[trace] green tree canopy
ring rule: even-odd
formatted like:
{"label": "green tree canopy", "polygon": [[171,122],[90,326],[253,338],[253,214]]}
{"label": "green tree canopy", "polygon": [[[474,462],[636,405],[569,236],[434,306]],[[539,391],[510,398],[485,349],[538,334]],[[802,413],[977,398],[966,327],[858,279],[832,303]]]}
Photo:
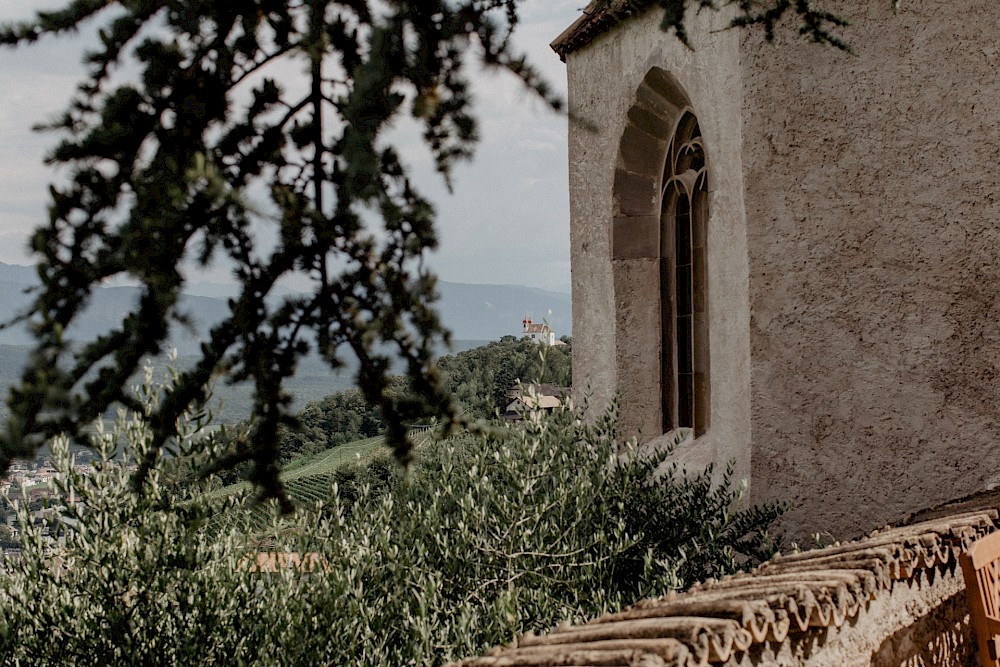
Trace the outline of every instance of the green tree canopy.
{"label": "green tree canopy", "polygon": [[[218,467],[253,461],[253,477],[267,496],[284,497],[278,477],[277,429],[294,423],[284,385],[302,355],[314,348],[335,368],[350,354],[359,360],[358,385],[366,401],[381,408],[389,441],[402,459],[409,453],[406,424],[431,413],[453,424],[457,413],[433,366],[434,342],[446,336],[433,307],[435,280],[422,264],[423,252],[435,246],[432,205],[413,188],[402,158],[383,133],[391,120],[406,113],[423,125],[423,137],[445,179],[456,162],[472,155],[478,128],[468,93],[470,64],[506,69],[555,109],[560,103],[508,39],[518,20],[518,0],[429,0],[422,2],[358,0],[73,0],[28,22],[0,28],[0,44],[19,45],[97,22],[100,44],[86,59],[90,70],[63,116],[48,127],[63,136],[49,159],[66,167],[69,184],[52,188],[49,221],[38,228],[31,241],[42,285],[27,320],[36,340],[33,356],[8,400],[10,415],[0,441],[0,473],[17,457],[29,456],[56,433],[84,443],[83,428],[116,404],[140,410],[126,387],[144,356],[159,352],[172,325],[186,320],[178,305],[184,265],[226,258],[243,289],[202,347],[201,362],[185,371],[149,416],[154,451],[172,441],[182,412],[202,400],[211,379],[251,380],[255,387],[253,430],[244,447],[218,462]],[[684,40],[684,8],[739,7],[734,25],[761,25],[770,33],[786,13],[801,17],[803,34],[827,43],[840,21],[804,0],[657,0],[664,10],[664,24]],[[142,284],[142,297],[133,311],[96,340],[71,345],[67,334],[101,281],[123,275]],[[313,288],[306,296],[271,297],[279,279],[294,274],[307,277]],[[299,63],[307,72],[301,81],[286,87],[271,74],[276,61]],[[412,392],[390,392],[392,358],[403,359]],[[130,59],[138,65],[138,78],[123,84],[114,72]],[[637,0],[613,0],[607,8],[628,12],[654,3]],[[259,228],[275,230],[276,245],[260,242]]]}
{"label": "green tree canopy", "polygon": [[444,383],[467,416],[477,419],[492,418],[498,411],[502,414],[511,400],[506,394],[519,380],[526,385],[542,382],[568,388],[572,382],[571,338],[566,345],[549,347],[527,338],[518,339],[512,336],[505,336],[502,340],[441,358],[438,363]]}

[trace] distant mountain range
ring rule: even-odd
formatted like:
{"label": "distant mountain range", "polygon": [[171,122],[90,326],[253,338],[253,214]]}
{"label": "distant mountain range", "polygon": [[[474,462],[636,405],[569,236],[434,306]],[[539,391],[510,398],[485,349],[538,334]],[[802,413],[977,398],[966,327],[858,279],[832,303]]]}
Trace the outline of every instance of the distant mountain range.
{"label": "distant mountain range", "polygon": [[547,322],[557,336],[572,335],[572,307],[570,294],[512,285],[471,284],[439,282],[441,297],[439,304],[442,320],[457,339],[479,339],[496,340],[505,335],[521,336],[521,322],[526,316],[536,322]]}
{"label": "distant mountain range", "polygon": [[[519,286],[462,284],[439,282],[441,296],[439,307],[443,320],[453,333],[452,353],[483,345],[506,335],[520,335],[522,318],[527,316],[537,321],[548,320],[558,335],[570,334],[570,295]],[[172,333],[171,342],[179,354],[173,365],[183,369],[195,363],[200,342],[212,325],[227,314],[227,299],[237,293],[234,285],[201,283],[193,285],[182,301],[182,309],[192,322],[192,328],[178,328]],[[92,339],[119,322],[138,299],[139,289],[134,287],[106,287],[96,289],[81,320],[66,333],[68,338],[82,341]],[[345,368],[335,373],[317,357],[311,356],[300,361],[295,377],[288,380],[288,389],[294,394],[296,407],[354,385],[355,365],[349,361]],[[8,322],[31,304],[30,290],[39,284],[34,267],[0,264],[0,322]],[[8,388],[20,375],[28,355],[31,339],[24,324],[0,330],[0,424],[6,418],[6,406],[2,404]],[[244,418],[251,411],[252,387],[245,382],[236,385],[222,384],[216,386],[216,396],[223,400],[213,408],[217,422],[231,422]],[[164,359],[154,365],[167,364]]]}
{"label": "distant mountain range", "polygon": [[[569,294],[512,285],[487,285],[439,282],[440,299],[438,305],[443,322],[451,331],[454,339],[496,340],[505,335],[521,335],[521,320],[527,316],[537,322],[547,321],[559,336],[571,334],[571,299]],[[213,325],[221,320],[228,311],[226,299],[236,293],[236,285],[197,283],[191,285],[181,302],[181,309],[191,321],[191,328],[176,327],[171,336],[171,342],[181,355],[197,353],[201,341]],[[134,287],[103,287],[95,290],[88,307],[78,322],[66,332],[69,339],[89,340],[105,332],[134,306],[139,296],[139,289]],[[0,301],[0,322],[8,321],[25,310],[31,302],[31,295],[26,292],[40,283],[33,267],[0,263],[0,289],[5,296]],[[0,345],[23,345],[30,343],[30,337],[24,325],[0,329]]]}

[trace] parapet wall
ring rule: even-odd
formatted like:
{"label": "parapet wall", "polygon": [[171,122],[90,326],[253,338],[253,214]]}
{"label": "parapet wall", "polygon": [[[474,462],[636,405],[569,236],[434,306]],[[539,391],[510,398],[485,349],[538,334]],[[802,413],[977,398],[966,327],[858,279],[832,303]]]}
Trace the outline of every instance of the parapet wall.
{"label": "parapet wall", "polygon": [[545,636],[525,635],[510,645],[459,663],[463,667],[493,667],[574,665],[582,667],[616,665],[652,667],[694,667],[712,664],[732,667],[965,667],[975,664],[975,641],[968,623],[968,610],[958,555],[974,541],[995,530],[998,522],[996,510],[951,516],[904,527],[883,530],[858,541],[775,558],[752,572],[697,585],[685,593],[644,601],[620,613],[603,616],[585,624],[560,626]]}

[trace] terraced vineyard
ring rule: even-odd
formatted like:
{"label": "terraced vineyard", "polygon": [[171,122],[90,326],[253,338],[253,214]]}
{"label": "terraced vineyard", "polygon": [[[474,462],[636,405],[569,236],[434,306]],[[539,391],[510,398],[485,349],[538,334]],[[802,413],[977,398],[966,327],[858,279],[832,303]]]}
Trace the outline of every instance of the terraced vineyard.
{"label": "terraced vineyard", "polygon": [[[337,468],[353,460],[367,457],[378,451],[384,444],[384,438],[380,436],[347,443],[319,453],[302,457],[290,463],[283,471],[281,477],[292,500],[298,507],[307,507],[329,499]],[[243,530],[253,533],[265,530],[270,525],[274,512],[270,507],[248,501],[242,505],[216,517],[215,521],[237,521]],[[250,494],[251,486],[246,481],[218,489],[213,495],[217,497]],[[414,435],[415,444],[418,448],[433,437],[430,430]]]}

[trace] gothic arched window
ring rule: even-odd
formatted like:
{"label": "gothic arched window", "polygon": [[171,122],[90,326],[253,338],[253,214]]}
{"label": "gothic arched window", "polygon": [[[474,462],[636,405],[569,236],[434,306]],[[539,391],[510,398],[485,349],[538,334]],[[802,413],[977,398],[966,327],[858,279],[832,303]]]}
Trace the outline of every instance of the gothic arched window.
{"label": "gothic arched window", "polygon": [[708,432],[710,411],[707,260],[708,202],[708,159],[699,122],[692,110],[692,101],[673,75],[655,66],[644,76],[626,116],[614,167],[610,239],[615,303],[615,372],[621,407],[619,422],[623,432],[650,439],[682,427],[692,428],[697,437]]}
{"label": "gothic arched window", "polygon": [[692,428],[698,437],[707,429],[709,412],[708,353],[706,299],[706,229],[708,217],[707,204],[708,197],[704,147],[697,119],[690,111],[685,111],[678,121],[668,149],[663,173],[660,221],[660,254],[662,419],[664,432],[681,427]]}

